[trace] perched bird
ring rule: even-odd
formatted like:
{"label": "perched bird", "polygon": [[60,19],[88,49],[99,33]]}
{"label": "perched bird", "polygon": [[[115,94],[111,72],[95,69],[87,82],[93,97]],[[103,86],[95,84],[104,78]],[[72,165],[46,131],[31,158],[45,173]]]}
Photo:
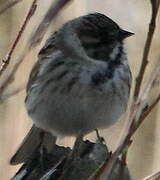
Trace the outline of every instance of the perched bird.
{"label": "perched bird", "polygon": [[84,135],[98,128],[106,128],[113,124],[117,121],[121,114],[125,112],[127,106],[130,90],[131,78],[131,74],[123,44],[123,40],[134,34],[120,28],[115,22],[105,15],[98,13],[93,13],[72,20],[66,23],[46,41],[46,43],[39,53],[38,60],[34,66],[30,75],[27,87],[27,93],[25,101],[27,112],[32,119],[34,124],[30,132],[15,155],[11,158],[11,164],[16,164],[25,161],[37,146],[40,142],[40,134],[43,132],[50,132],[54,137],[63,136],[77,136],[80,132]]}

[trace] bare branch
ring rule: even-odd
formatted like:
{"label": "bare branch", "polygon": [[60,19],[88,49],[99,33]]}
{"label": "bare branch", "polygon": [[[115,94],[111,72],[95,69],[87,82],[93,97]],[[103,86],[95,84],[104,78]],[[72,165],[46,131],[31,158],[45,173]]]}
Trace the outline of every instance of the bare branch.
{"label": "bare branch", "polygon": [[156,180],[160,179],[160,171],[157,172],[144,178],[143,180]]}
{"label": "bare branch", "polygon": [[152,13],[151,20],[149,25],[149,29],[148,33],[147,38],[144,49],[143,54],[142,62],[139,73],[136,79],[136,84],[134,94],[135,97],[137,97],[139,93],[140,89],[143,79],[147,64],[148,64],[148,58],[150,51],[152,41],[156,26],[156,20],[159,8],[159,1],[157,4],[157,0],[150,0],[152,8]]}
{"label": "bare branch", "polygon": [[160,3],[156,1],[155,5],[155,0],[151,0],[152,10],[152,16],[151,21],[149,27],[149,31],[147,37],[146,43],[144,49],[142,63],[140,70],[140,71],[136,80],[136,84],[135,88],[134,95],[137,99],[138,100],[133,100],[130,113],[127,122],[126,126],[123,132],[124,132],[115,152],[113,153],[111,157],[108,161],[104,166],[106,166],[105,170],[106,178],[108,177],[112,169],[115,165],[117,157],[122,153],[125,148],[131,143],[131,140],[130,140],[132,136],[140,125],[155,106],[159,101],[160,97],[158,96],[154,103],[144,111],[146,105],[146,101],[150,90],[156,77],[158,72],[160,69],[160,67],[157,68],[146,87],[141,93],[139,93],[142,82],[147,64],[148,62],[148,57],[150,50],[153,37],[155,29],[157,13],[158,13],[159,5]]}
{"label": "bare branch", "polygon": [[31,45],[34,46],[41,41],[46,31],[50,24],[50,23],[53,19],[64,6],[68,3],[72,1],[73,0],[55,0],[51,5],[46,14],[37,28],[33,33],[31,37],[30,38]]}
{"label": "bare branch", "polygon": [[147,116],[152,110],[160,100],[160,94],[157,98],[153,104],[144,111],[146,104],[146,100],[148,96],[150,90],[153,84],[153,83],[157,76],[160,70],[160,66],[157,67],[155,71],[153,71],[153,75],[148,83],[144,89],[141,93],[139,93],[145,71],[148,61],[148,57],[150,50],[153,37],[156,25],[156,19],[160,3],[154,0],[151,0],[152,10],[152,16],[151,21],[149,27],[149,31],[147,37],[146,43],[144,49],[142,63],[138,77],[137,77],[134,95],[137,99],[138,100],[133,100],[128,120],[125,128],[123,132],[124,132],[115,152],[112,155],[110,159],[105,163],[108,163],[103,165],[107,167],[105,168],[106,180],[112,169],[115,165],[117,157],[122,153],[125,148],[131,143],[131,138],[135,132]]}
{"label": "bare branch", "polygon": [[16,95],[21,92],[21,91],[25,89],[25,85],[24,84],[20,86],[12,90],[12,91],[5,94],[1,96],[0,97],[0,103],[2,103],[9,98]]}
{"label": "bare branch", "polygon": [[[18,68],[27,54],[28,54],[33,46],[34,42],[36,42],[36,46],[40,41],[36,41],[37,38],[39,37],[43,38],[42,34],[44,35],[51,20],[53,20],[52,18],[56,17],[55,16],[67,2],[72,1],[70,0],[58,0],[53,4],[51,5],[52,9],[50,8],[47,12],[45,16],[46,18],[43,19],[39,25],[37,29],[34,34],[33,32],[31,36],[28,40],[26,44],[27,44],[23,51],[17,60],[17,62],[11,71],[12,72],[9,72],[8,76],[5,80],[0,86],[0,95],[3,91],[4,93],[5,88],[13,81],[14,75],[18,69]],[[41,27],[45,26],[42,24],[48,23],[48,26],[44,28]],[[54,8],[55,10],[57,12],[54,12]],[[1,75],[1,70],[0,73]],[[47,23],[46,21],[47,19]],[[43,30],[43,34],[42,32]],[[33,6],[33,3],[32,4]],[[38,30],[39,29],[41,30]]]}
{"label": "bare branch", "polygon": [[141,114],[140,119],[135,130],[135,132],[137,128],[138,130],[138,128],[142,123],[147,116],[148,116],[155,106],[159,103],[160,99],[160,94],[159,94],[155,101],[154,101],[152,105],[151,105]]}
{"label": "bare branch", "polygon": [[2,75],[2,74],[6,69],[8,65],[10,62],[11,57],[21,37],[23,32],[24,32],[26,26],[30,19],[34,13],[36,9],[37,5],[36,4],[37,0],[34,0],[28,13],[23,24],[22,25],[19,32],[18,33],[18,34],[13,44],[5,58],[2,60],[2,65],[0,67],[0,75]]}
{"label": "bare branch", "polygon": [[22,1],[23,0],[13,0],[10,2],[6,2],[8,3],[4,6],[6,7],[1,8],[0,11],[0,16],[2,14],[10,8],[17,4],[18,3]]}
{"label": "bare branch", "polygon": [[[147,84],[146,86],[140,94],[135,103],[135,101],[134,101],[131,107],[131,110],[128,118],[126,122],[127,122],[126,126],[123,131],[123,133],[117,147],[116,151],[112,154],[110,159],[103,165],[106,167],[104,173],[105,171],[106,179],[109,176],[112,169],[115,165],[117,157],[130,145],[131,141],[130,139],[147,116],[157,104],[160,100],[160,95],[158,96],[151,106],[150,106],[145,110],[146,103],[148,95],[152,87],[152,85],[156,77],[160,70],[160,63],[158,67],[157,65],[156,68],[153,72],[150,79]],[[102,167],[103,169],[105,168],[103,167]],[[102,175],[103,177],[103,174]]]}
{"label": "bare branch", "polygon": [[159,10],[160,4],[160,0],[158,0],[157,5],[157,9],[158,7],[157,12]]}
{"label": "bare branch", "polygon": [[14,80],[14,75],[17,71],[19,67],[23,61],[24,57],[25,57],[29,50],[28,51],[28,46],[26,46],[21,54],[18,58],[16,63],[13,67],[11,71],[9,72],[7,77],[0,85],[0,97],[8,85]]}

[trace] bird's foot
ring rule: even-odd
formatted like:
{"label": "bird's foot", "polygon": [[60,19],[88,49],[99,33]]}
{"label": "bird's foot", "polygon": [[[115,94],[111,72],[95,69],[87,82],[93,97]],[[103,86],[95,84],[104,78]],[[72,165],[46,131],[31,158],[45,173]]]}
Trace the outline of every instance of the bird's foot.
{"label": "bird's foot", "polygon": [[105,141],[103,137],[101,137],[98,131],[98,129],[95,129],[95,130],[97,137],[97,143],[104,144]]}
{"label": "bird's foot", "polygon": [[66,174],[70,169],[72,166],[73,162],[74,162],[78,159],[80,158],[81,151],[81,147],[83,140],[83,134],[80,132],[77,137],[76,139],[72,150],[68,156],[66,160],[66,163],[64,164],[63,173],[60,179],[58,180],[62,180]]}

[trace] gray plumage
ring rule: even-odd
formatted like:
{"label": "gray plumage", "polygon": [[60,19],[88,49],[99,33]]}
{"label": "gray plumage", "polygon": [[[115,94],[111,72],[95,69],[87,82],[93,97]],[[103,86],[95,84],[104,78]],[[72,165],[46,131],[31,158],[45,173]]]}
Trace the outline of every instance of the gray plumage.
{"label": "gray plumage", "polygon": [[[130,89],[131,75],[123,45],[123,40],[128,36],[133,34],[123,30],[113,21],[104,15],[97,13],[80,17],[66,23],[55,33],[49,38],[39,54],[39,60],[35,65],[32,70],[27,87],[27,94],[25,102],[27,110],[36,127],[50,133],[54,136],[66,136],[70,135],[77,136],[80,130],[84,134],[88,133],[97,128],[106,128],[113,124],[117,121],[121,114],[125,112],[127,106]],[[14,158],[14,162],[16,162],[16,158]]]}

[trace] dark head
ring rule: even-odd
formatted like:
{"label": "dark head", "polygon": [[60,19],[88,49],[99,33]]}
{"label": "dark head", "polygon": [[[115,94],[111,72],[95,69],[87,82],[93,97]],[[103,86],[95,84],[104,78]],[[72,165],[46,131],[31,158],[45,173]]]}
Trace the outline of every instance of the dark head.
{"label": "dark head", "polygon": [[81,42],[88,55],[89,56],[93,58],[100,59],[107,59],[110,53],[116,45],[118,43],[122,43],[123,40],[128,37],[132,35],[133,35],[133,33],[123,30],[112,20],[108,17],[102,14],[98,13],[93,13],[95,14],[89,14],[85,16],[78,18],[80,21],[78,29],[78,35]]}
{"label": "dark head", "polygon": [[133,35],[133,33],[123,30],[111,19],[108,17],[102,14],[98,13],[93,13],[95,14],[90,14],[82,17],[83,19],[81,28],[80,33],[81,34],[83,33],[84,36],[85,32],[87,36],[100,37],[102,41],[110,41],[119,40],[123,40],[128,37],[132,35]]}
{"label": "dark head", "polygon": [[118,43],[119,44],[123,47],[122,42],[126,37],[133,35],[134,34],[123,30],[112,20],[106,16],[102,14],[98,13],[94,13],[94,14],[85,15],[67,22],[58,30],[54,38],[54,44],[56,48],[61,50],[66,56],[69,56],[76,59],[87,59],[87,56],[98,60],[102,60],[106,61]]}

